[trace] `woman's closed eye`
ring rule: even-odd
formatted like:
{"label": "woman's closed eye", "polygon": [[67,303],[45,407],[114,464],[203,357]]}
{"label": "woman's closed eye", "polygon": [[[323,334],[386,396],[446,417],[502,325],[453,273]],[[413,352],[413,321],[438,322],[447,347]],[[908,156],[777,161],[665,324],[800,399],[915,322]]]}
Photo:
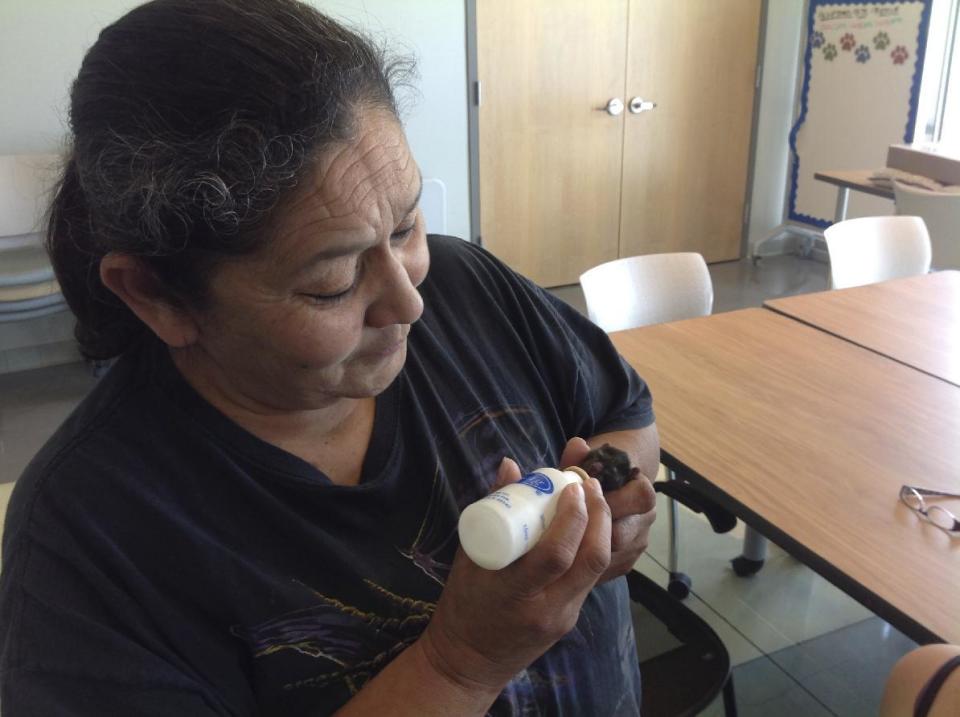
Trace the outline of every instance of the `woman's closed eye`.
{"label": "woman's closed eye", "polygon": [[308,292],[303,294],[316,303],[327,306],[337,304],[350,296],[359,284],[362,271],[362,262],[358,260],[352,269],[352,278],[345,282],[331,285],[344,288],[334,288],[330,290],[321,290],[313,292]]}
{"label": "woman's closed eye", "polygon": [[[346,288],[329,292],[311,293],[307,294],[308,297],[318,304],[327,306],[334,305],[349,297],[359,284],[361,272],[362,262],[359,262],[354,274],[354,278]],[[413,220],[408,226],[398,229],[392,233],[390,237],[392,242],[397,243],[401,243],[411,235],[417,226],[416,221],[416,215]]]}
{"label": "woman's closed eye", "polygon": [[318,304],[332,305],[340,302],[347,298],[354,290],[358,282],[354,281],[347,289],[329,294],[308,294],[307,296]]}
{"label": "woman's closed eye", "polygon": [[415,218],[407,227],[398,229],[391,234],[391,240],[395,242],[399,242],[409,237],[416,227],[416,223]]}

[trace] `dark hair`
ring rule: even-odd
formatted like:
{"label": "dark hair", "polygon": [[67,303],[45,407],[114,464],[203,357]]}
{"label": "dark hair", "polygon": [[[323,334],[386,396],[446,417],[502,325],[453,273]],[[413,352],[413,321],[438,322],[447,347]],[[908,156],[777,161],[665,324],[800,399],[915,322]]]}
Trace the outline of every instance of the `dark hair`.
{"label": "dark hair", "polygon": [[374,105],[398,114],[393,85],[413,77],[411,60],[389,60],[382,48],[297,0],[155,0],[138,7],[104,30],[86,55],[71,91],[70,121],[73,145],[52,205],[47,232],[47,247],[64,295],[77,318],[76,335],[84,356],[103,360],[120,354],[147,330],[134,314],[99,280],[99,261],[110,251],[138,256],[162,285],[174,306],[203,306],[208,272],[228,256],[252,252],[263,242],[265,222],[328,145],[352,137],[358,108]]}

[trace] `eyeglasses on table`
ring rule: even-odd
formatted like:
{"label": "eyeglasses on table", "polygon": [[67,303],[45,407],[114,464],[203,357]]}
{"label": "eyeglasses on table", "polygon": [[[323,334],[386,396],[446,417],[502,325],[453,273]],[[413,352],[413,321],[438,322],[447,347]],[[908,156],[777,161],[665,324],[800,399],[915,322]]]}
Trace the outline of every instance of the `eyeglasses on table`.
{"label": "eyeglasses on table", "polygon": [[928,522],[941,529],[953,535],[960,535],[960,519],[950,511],[938,505],[928,505],[924,498],[960,498],[960,494],[939,491],[907,485],[902,485],[900,492],[900,500],[912,510]]}

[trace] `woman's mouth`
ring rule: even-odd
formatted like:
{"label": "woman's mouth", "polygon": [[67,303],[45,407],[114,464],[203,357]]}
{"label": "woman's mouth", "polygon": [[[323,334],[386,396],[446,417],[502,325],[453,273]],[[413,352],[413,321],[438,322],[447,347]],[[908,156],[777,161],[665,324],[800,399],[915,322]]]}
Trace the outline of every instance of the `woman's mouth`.
{"label": "woman's mouth", "polygon": [[406,337],[390,345],[383,349],[374,351],[372,355],[380,357],[388,357],[399,351],[406,343]]}
{"label": "woman's mouth", "polygon": [[378,341],[364,352],[364,355],[371,357],[383,358],[388,357],[398,352],[405,346],[407,338],[408,330],[401,330],[398,335],[396,332],[385,340]]}

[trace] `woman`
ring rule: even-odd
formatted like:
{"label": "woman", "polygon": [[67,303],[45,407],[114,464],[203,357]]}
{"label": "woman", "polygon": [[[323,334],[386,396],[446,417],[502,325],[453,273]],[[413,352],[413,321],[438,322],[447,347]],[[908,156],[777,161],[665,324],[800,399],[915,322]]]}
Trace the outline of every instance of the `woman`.
{"label": "woman", "polygon": [[596,328],[468,242],[426,235],[417,204],[422,180],[399,125],[391,84],[399,71],[359,36],[294,0],[156,0],[134,10],[103,32],[84,60],[70,97],[73,150],[51,212],[48,245],[86,356],[119,361],[37,456],[18,483],[7,520],[1,592],[3,715],[70,715],[637,714],[640,686],[623,575],[644,549],[655,502],[646,478],[603,497],[595,481],[562,493],[556,518],[536,549],[501,572],[482,571],[457,550],[458,512],[494,487],[538,466],[578,463],[592,443],[615,442],[648,476],[657,468],[658,448],[648,390]]}

